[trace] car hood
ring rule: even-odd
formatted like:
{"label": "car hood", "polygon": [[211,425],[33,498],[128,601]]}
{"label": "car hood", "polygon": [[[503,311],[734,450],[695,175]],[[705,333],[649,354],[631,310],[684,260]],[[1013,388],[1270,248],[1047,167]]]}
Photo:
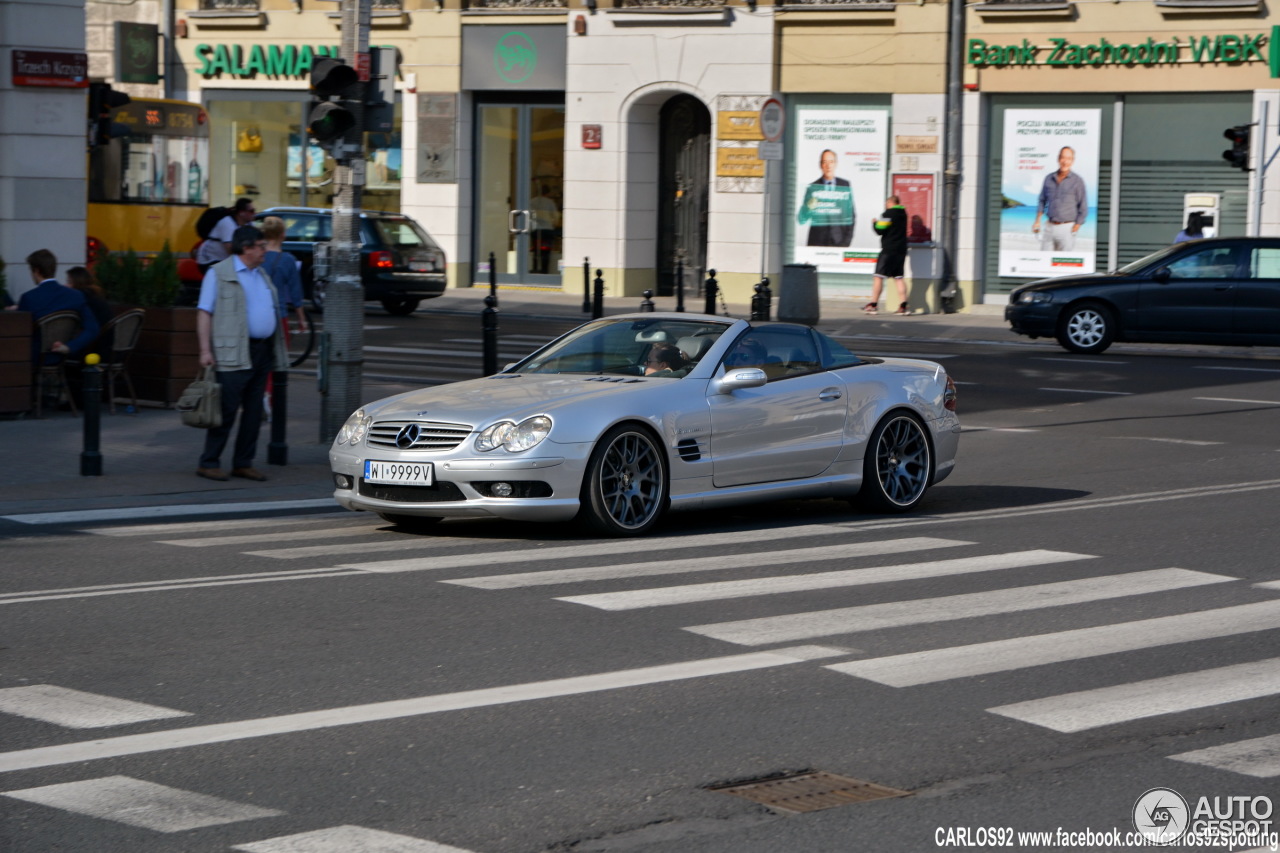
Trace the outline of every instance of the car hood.
{"label": "car hood", "polygon": [[1054,291],[1072,287],[1105,285],[1127,281],[1130,277],[1109,273],[1090,273],[1092,274],[1071,275],[1033,281],[1013,289],[1015,293],[1031,290],[1042,291]]}
{"label": "car hood", "polygon": [[498,420],[508,418],[516,421],[539,414],[554,413],[569,404],[590,403],[629,394],[662,393],[661,389],[684,379],[655,378],[584,374],[513,374],[501,373],[488,377],[422,389],[383,399],[365,406],[366,413],[376,420],[412,419],[466,424],[479,428]]}

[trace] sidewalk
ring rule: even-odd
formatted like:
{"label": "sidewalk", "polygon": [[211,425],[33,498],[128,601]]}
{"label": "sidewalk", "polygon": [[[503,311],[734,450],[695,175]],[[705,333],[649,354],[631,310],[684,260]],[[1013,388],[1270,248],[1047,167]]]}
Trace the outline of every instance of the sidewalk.
{"label": "sidewalk", "polygon": [[[83,419],[59,411],[43,418],[0,419],[0,518],[45,513],[96,512],[101,518],[114,509],[155,507],[155,517],[183,506],[236,511],[235,504],[277,502],[278,509],[332,506],[327,444],[318,442],[320,399],[311,376],[295,373],[290,384],[288,466],[266,465],[271,428],[265,424],[259,441],[258,466],[270,479],[266,483],[205,481],[193,475],[204,432],[183,426],[173,410],[143,407],[135,414],[101,414],[102,476],[80,476],[80,455],[83,448]],[[823,301],[819,329],[881,340],[921,339],[1013,342],[1017,340],[998,313],[892,315],[864,316],[854,300]],[[553,318],[559,320],[588,320],[581,295],[524,288],[499,288],[499,317]],[[452,289],[442,297],[423,303],[420,314],[467,314],[479,317],[488,288]],[[605,301],[606,316],[639,310],[640,298],[608,297]],[[674,310],[675,297],[658,297],[654,299],[658,311]],[[749,306],[730,304],[731,317],[749,317]],[[686,298],[685,309],[692,313],[703,308],[702,298]]]}

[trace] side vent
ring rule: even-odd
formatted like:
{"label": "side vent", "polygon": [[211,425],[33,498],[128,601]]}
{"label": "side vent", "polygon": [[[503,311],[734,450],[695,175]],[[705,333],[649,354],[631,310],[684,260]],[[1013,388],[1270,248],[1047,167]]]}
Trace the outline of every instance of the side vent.
{"label": "side vent", "polygon": [[699,444],[697,439],[691,438],[680,439],[676,447],[678,454],[683,461],[690,462],[695,462],[700,460],[702,455]]}

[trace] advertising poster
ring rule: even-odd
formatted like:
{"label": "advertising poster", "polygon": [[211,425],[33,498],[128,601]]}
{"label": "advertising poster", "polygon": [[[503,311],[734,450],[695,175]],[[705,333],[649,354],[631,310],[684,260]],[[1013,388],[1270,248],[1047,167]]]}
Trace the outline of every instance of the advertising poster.
{"label": "advertising poster", "polygon": [[999,228],[999,275],[1024,278],[1050,277],[1057,275],[1094,272],[1096,261],[1098,184],[1101,117],[1099,109],[1010,109],[1005,112],[1003,151],[1002,205]]}
{"label": "advertising poster", "polygon": [[800,107],[796,110],[794,236],[790,262],[816,264],[821,272],[872,274],[881,244],[872,227],[872,220],[883,210],[887,175],[888,111]]}

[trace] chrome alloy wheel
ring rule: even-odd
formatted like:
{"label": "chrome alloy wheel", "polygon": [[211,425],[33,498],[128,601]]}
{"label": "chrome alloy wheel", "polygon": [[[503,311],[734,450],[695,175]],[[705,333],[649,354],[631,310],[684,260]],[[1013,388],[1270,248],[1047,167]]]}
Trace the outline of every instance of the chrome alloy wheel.
{"label": "chrome alloy wheel", "polygon": [[665,505],[667,488],[666,466],[661,451],[646,432],[621,426],[607,433],[596,450],[588,474],[586,509],[589,513],[588,519],[599,529],[614,535],[636,534],[644,532],[655,523]]}
{"label": "chrome alloy wheel", "polygon": [[922,427],[916,419],[905,415],[898,415],[879,428],[874,448],[877,491],[892,508],[908,508],[920,500],[929,484],[931,475],[931,456],[929,444]]}
{"label": "chrome alloy wheel", "polygon": [[1068,319],[1066,325],[1066,334],[1070,341],[1082,350],[1095,348],[1104,338],[1107,332],[1107,318],[1103,316],[1096,310],[1092,308],[1083,308],[1074,312]]}

